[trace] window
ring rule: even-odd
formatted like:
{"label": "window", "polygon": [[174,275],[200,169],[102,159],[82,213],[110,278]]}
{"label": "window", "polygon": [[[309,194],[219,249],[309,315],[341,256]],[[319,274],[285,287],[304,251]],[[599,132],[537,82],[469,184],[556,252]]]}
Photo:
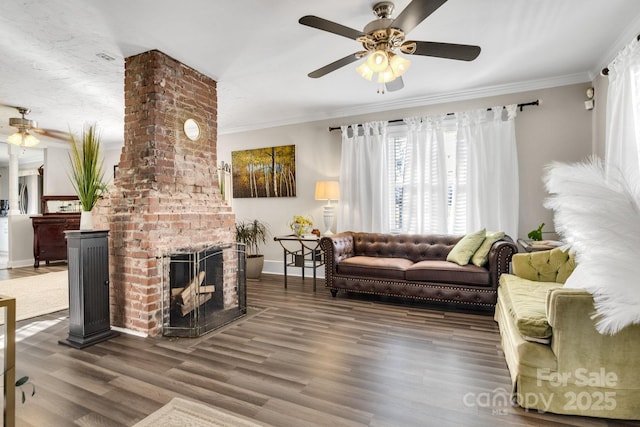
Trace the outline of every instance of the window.
{"label": "window", "polygon": [[494,108],[455,113],[451,117],[442,115],[404,118],[405,125],[388,128],[385,122],[370,122],[363,125],[371,131],[361,136],[350,136],[348,131],[343,133],[341,172],[341,197],[338,229],[355,229],[373,232],[462,234],[482,228],[505,231],[508,235],[517,236],[518,212],[518,170],[514,120],[517,105],[506,105],[507,117],[493,113]]}
{"label": "window", "polygon": [[[410,187],[417,185],[406,176],[406,163],[411,161],[410,155],[407,151],[407,137],[402,135],[391,135],[389,137],[389,150],[388,155],[390,168],[388,172],[389,176],[390,204],[391,210],[389,215],[390,229],[396,233],[411,233],[411,226],[407,223],[404,213],[406,199],[404,195],[409,194]],[[456,179],[456,130],[447,128],[444,133],[446,164],[446,174],[447,180],[446,189],[448,224],[452,224],[454,188]]]}
{"label": "window", "polygon": [[390,194],[392,211],[389,216],[391,224],[389,225],[392,232],[403,232],[403,204],[404,184],[405,156],[407,141],[407,137],[397,137],[391,136],[389,145],[391,153],[389,153],[390,175]]}

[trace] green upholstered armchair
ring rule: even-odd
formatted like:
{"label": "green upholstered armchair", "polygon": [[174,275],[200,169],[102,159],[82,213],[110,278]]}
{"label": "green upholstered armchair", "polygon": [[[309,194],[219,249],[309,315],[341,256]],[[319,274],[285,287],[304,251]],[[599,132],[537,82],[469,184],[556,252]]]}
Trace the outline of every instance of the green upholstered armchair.
{"label": "green upholstered armchair", "polygon": [[595,329],[593,296],[585,291],[562,287],[575,267],[573,258],[558,248],[548,251],[514,255],[512,259],[512,274],[503,274],[500,279],[495,318],[499,324],[503,349],[513,384],[513,400],[522,407],[557,413],[621,419],[640,419],[640,325],[629,326],[615,335],[602,335]]}

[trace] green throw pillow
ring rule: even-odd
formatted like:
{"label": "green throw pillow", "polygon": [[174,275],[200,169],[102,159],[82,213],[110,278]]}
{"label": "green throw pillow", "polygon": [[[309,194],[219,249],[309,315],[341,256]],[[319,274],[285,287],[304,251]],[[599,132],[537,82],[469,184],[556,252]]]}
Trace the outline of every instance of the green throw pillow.
{"label": "green throw pillow", "polygon": [[476,232],[465,235],[453,248],[449,253],[447,257],[447,261],[453,262],[463,266],[468,264],[472,256],[481,245],[485,238],[486,230],[483,229]]}
{"label": "green throw pillow", "polygon": [[473,255],[471,259],[471,263],[477,266],[482,267],[487,263],[488,259],[488,254],[493,244],[497,241],[501,239],[505,236],[505,232],[487,232],[485,239],[477,250]]}

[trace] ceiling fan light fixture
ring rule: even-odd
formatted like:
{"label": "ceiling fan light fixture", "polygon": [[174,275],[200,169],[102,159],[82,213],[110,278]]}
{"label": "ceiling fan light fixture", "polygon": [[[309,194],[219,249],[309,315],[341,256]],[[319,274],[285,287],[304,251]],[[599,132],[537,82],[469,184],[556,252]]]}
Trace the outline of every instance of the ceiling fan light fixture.
{"label": "ceiling fan light fixture", "polygon": [[378,73],[378,77],[377,82],[380,83],[387,83],[392,81],[396,79],[397,76],[394,73],[391,67],[389,66],[383,71]]}
{"label": "ceiling fan light fixture", "polygon": [[411,61],[401,56],[396,54],[390,53],[389,55],[390,59],[389,62],[389,66],[392,70],[395,77],[401,76],[407,71],[411,64]]}
{"label": "ceiling fan light fixture", "polygon": [[36,137],[32,135],[26,130],[14,133],[7,138],[7,142],[8,142],[14,145],[26,147],[32,147],[38,145],[40,141]]}
{"label": "ceiling fan light fixture", "polygon": [[366,61],[356,68],[356,70],[359,75],[366,79],[366,80],[371,81],[373,77],[374,71],[370,69],[368,65],[367,66],[367,61]]}
{"label": "ceiling fan light fixture", "polygon": [[[480,53],[481,47],[472,45],[410,40],[405,42],[405,36],[440,7],[449,0],[408,0],[408,4],[395,18],[391,18],[394,7],[393,2],[378,0],[373,6],[373,11],[377,18],[366,25],[362,31],[358,30],[312,15],[306,15],[299,19],[300,24],[358,41],[364,49],[333,62],[308,74],[312,78],[318,78],[337,70],[366,56],[365,63],[357,67],[357,72],[368,81],[374,78],[378,83],[378,92],[383,94],[387,90],[396,92],[404,87],[402,76],[408,69],[411,62],[395,53],[397,51],[407,55],[434,57],[465,61],[473,61]],[[394,84],[387,85],[390,81]]]}
{"label": "ceiling fan light fixture", "polygon": [[388,53],[384,50],[377,50],[370,54],[366,62],[369,68],[374,72],[381,72],[387,69],[389,62]]}

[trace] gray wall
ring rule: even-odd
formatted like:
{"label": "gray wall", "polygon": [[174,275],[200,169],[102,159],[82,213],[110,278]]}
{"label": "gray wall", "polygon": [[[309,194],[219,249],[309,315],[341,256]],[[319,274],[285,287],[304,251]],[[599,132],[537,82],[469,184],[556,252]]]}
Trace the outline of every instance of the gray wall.
{"label": "gray wall", "polygon": [[600,75],[593,81],[594,93],[594,104],[592,128],[593,136],[593,153],[602,159],[605,157],[606,111],[606,103],[608,91],[608,78]]}
{"label": "gray wall", "polygon": [[[314,188],[316,180],[339,179],[341,135],[339,131],[329,132],[327,127],[373,120],[394,119],[417,115],[452,112],[515,103],[527,102],[540,99],[543,105],[525,108],[522,112],[518,111],[516,126],[520,172],[519,237],[523,237],[542,222],[547,223],[543,231],[553,231],[552,212],[543,207],[543,201],[547,195],[542,182],[544,167],[552,161],[570,162],[583,160],[592,154],[594,143],[592,117],[596,111],[585,111],[586,90],[592,83],[573,85],[477,99],[330,120],[313,122],[218,136],[218,161],[231,162],[231,151],[263,147],[295,144],[297,160],[297,198],[259,199],[232,199],[232,206],[238,220],[257,218],[269,223],[273,235],[290,233],[287,223],[294,214],[311,215],[322,230],[322,202],[314,200]],[[282,251],[277,242],[269,241],[263,249],[266,261],[265,271],[281,271]],[[595,95],[604,102],[605,96]],[[545,236],[552,238],[556,236],[552,233]]]}
{"label": "gray wall", "polygon": [[[297,197],[272,199],[232,199],[233,210],[239,220],[257,218],[269,223],[273,235],[289,234],[288,222],[294,214],[311,215],[322,230],[322,207],[324,202],[314,200],[314,188],[317,180],[339,179],[341,140],[340,131],[329,132],[327,127],[373,120],[394,119],[416,115],[442,113],[531,101],[539,98],[543,104],[537,107],[528,107],[517,114],[516,125],[520,168],[519,237],[523,237],[542,222],[546,222],[545,231],[553,231],[552,213],[542,206],[546,193],[541,179],[545,165],[555,160],[570,162],[583,160],[593,153],[604,153],[604,125],[606,94],[606,79],[600,78],[593,82],[596,89],[596,108],[591,111],[585,110],[586,90],[592,83],[587,83],[435,105],[300,124],[218,136],[218,161],[231,162],[231,151],[262,147],[295,144],[297,160]],[[66,150],[49,150],[45,163],[45,195],[73,194],[64,167],[68,162]],[[278,243],[270,239],[263,249],[266,260],[265,271],[279,272],[282,268],[282,251]],[[110,150],[104,154],[106,174],[111,177],[113,166],[119,159],[119,150]],[[25,245],[31,245],[30,240],[25,238]]]}

